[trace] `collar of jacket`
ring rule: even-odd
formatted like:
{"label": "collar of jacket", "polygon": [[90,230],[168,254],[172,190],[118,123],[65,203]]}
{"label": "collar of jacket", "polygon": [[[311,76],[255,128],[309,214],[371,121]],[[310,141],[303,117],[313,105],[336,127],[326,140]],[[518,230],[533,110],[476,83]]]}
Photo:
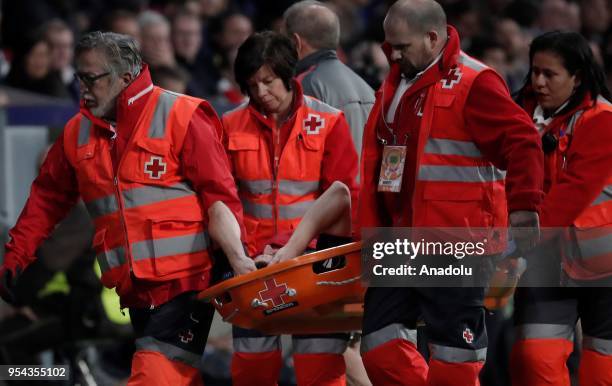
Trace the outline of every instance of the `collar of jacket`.
{"label": "collar of jacket", "polygon": [[[448,39],[442,53],[442,56],[436,65],[432,66],[421,75],[409,89],[409,93],[411,94],[427,86],[435,83],[448,73],[448,71],[458,65],[460,54],[460,40],[456,29],[448,24],[447,29]],[[391,47],[387,41],[381,46],[390,64],[390,72],[380,88],[384,90],[385,98],[385,105],[388,105],[394,94],[395,90],[401,79],[401,72],[398,64],[390,61]]]}
{"label": "collar of jacket", "polygon": [[[297,110],[304,104],[304,97],[302,88],[299,82],[294,79],[292,79],[291,83],[293,92],[294,90],[293,100],[291,108],[291,112],[288,117],[283,124],[283,126],[290,122],[294,121]],[[271,116],[267,116],[262,113],[258,110],[257,106],[250,101],[249,104],[249,109],[250,113],[263,123],[266,127],[271,128],[275,126],[275,123]]]}
{"label": "collar of jacket", "polygon": [[[588,92],[582,101],[582,102],[570,110],[558,115],[554,116],[551,122],[547,126],[545,131],[557,132],[561,126],[566,121],[579,110],[585,110],[593,106],[593,100]],[[521,103],[524,110],[531,116],[533,116],[537,103],[533,89],[528,85],[523,92]]]}
{"label": "collar of jacket", "polygon": [[[139,75],[124,89],[120,93],[117,97],[116,102],[116,122],[121,122],[122,126],[134,127],[146,103],[150,97],[154,86],[152,82],[148,66],[144,64]],[[86,108],[83,101],[81,101],[80,112],[92,121],[95,125],[114,132],[111,123],[101,118],[95,117],[88,108]]]}
{"label": "collar of jacket", "polygon": [[324,49],[312,53],[308,55],[299,61],[296,66],[296,73],[300,74],[308,70],[312,67],[325,60],[338,59],[337,54],[335,50],[328,49]]}

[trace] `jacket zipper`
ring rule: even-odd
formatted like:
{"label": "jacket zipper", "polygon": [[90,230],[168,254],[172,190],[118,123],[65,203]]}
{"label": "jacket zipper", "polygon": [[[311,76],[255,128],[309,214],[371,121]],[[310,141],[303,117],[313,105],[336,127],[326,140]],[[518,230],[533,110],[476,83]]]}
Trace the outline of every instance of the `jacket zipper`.
{"label": "jacket zipper", "polygon": [[274,133],[274,152],[273,173],[272,190],[273,212],[274,232],[275,236],[278,232],[278,210],[279,210],[277,201],[278,197],[278,182],[277,180],[280,154],[280,129],[275,124]]}

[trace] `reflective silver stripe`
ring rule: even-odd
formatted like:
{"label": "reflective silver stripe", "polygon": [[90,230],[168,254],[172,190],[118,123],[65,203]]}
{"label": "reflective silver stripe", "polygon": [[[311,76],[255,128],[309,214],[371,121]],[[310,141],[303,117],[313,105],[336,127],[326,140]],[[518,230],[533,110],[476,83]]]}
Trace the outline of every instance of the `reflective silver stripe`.
{"label": "reflective silver stripe", "polygon": [[482,154],[473,142],[446,139],[430,138],[427,142],[425,149],[425,153],[431,154],[452,155],[457,155],[469,157],[482,157]]}
{"label": "reflective silver stripe", "polygon": [[470,57],[465,53],[461,50],[460,56],[460,60],[459,60],[463,65],[472,69],[479,72],[483,70],[488,68],[487,66],[482,63],[481,63]]}
{"label": "reflective silver stripe", "polygon": [[419,180],[430,181],[470,182],[490,182],[503,180],[506,173],[492,166],[475,167],[459,166],[422,165],[419,167]]}
{"label": "reflective silver stripe", "polygon": [[132,208],[156,203],[188,196],[195,195],[195,193],[189,185],[185,183],[178,183],[170,186],[156,186],[150,185],[123,191],[122,193],[125,208]]}
{"label": "reflective silver stripe", "polygon": [[339,114],[341,111],[329,105],[314,98],[304,95],[304,101],[305,103],[309,108],[318,112],[327,113]]}
{"label": "reflective silver stripe", "polygon": [[[245,214],[261,219],[272,219],[274,216],[274,209],[272,205],[268,204],[264,204],[254,203],[246,199],[241,199]],[[312,205],[314,201],[310,200],[288,205],[279,205],[279,218],[284,220],[291,219],[301,218]]]}
{"label": "reflective silver stripe", "polygon": [[163,91],[160,95],[156,105],[155,109],[150,125],[148,133],[150,138],[163,138],[165,134],[165,129],[169,115],[170,111],[178,97],[178,95],[173,93]]}
{"label": "reflective silver stripe", "polygon": [[610,106],[612,106],[612,102],[608,101],[607,99],[600,95],[597,98],[597,102]]}
{"label": "reflective silver stripe", "polygon": [[247,100],[233,109],[224,113],[223,115],[224,117],[239,111],[246,109],[249,105],[249,101]]}
{"label": "reflective silver stripe", "polygon": [[319,181],[300,181],[284,180],[280,180],[279,185],[279,193],[284,194],[297,196],[301,196],[312,193],[317,192],[319,189],[320,185]]}
{"label": "reflective silver stripe", "polygon": [[240,190],[244,190],[254,195],[258,195],[271,194],[272,192],[272,181],[267,179],[263,180],[246,180],[238,179],[237,183]]}
{"label": "reflective silver stripe", "polygon": [[96,257],[100,267],[102,273],[103,273],[111,269],[116,268],[120,266],[126,262],[126,255],[124,247],[117,247],[117,248],[99,253],[98,253]]}
{"label": "reflective silver stripe", "polygon": [[361,348],[360,347],[361,353],[365,353],[374,349],[390,341],[397,339],[405,340],[416,345],[417,343],[417,331],[414,329],[408,329],[403,324],[395,323],[373,332],[362,337]]}
{"label": "reflective silver stripe", "polygon": [[281,347],[280,336],[270,336],[268,337],[233,337],[233,343],[234,351],[244,353],[260,353],[267,352],[280,351]]}
{"label": "reflective silver stripe", "polygon": [[470,349],[459,348],[434,344],[430,344],[429,347],[431,354],[431,358],[434,359],[450,363],[455,363],[474,362],[485,361],[487,352],[487,348],[475,349],[474,350]]}
{"label": "reflective silver stripe", "polygon": [[[279,193],[289,195],[300,196],[319,191],[320,184],[319,181],[305,181],[283,180],[279,180]],[[251,194],[258,195],[272,194],[272,181],[267,179],[263,180],[243,180],[241,179],[236,181],[240,189],[247,191]]]}
{"label": "reflective silver stripe", "polygon": [[273,209],[272,205],[266,204],[262,204],[254,203],[245,199],[241,200],[245,214],[261,219],[273,219]]}
{"label": "reflective silver stripe", "polygon": [[571,117],[568,123],[566,130],[566,134],[568,135],[572,135],[574,131],[575,125],[578,120],[581,116],[583,112],[582,110],[577,110]]}
{"label": "reflective silver stripe", "polygon": [[348,345],[348,341],[342,339],[324,338],[294,338],[292,341],[294,354],[342,354],[345,352]]}
{"label": "reflective silver stripe", "polygon": [[[196,194],[189,185],[185,183],[178,183],[173,185],[165,187],[157,186],[145,186],[121,192],[124,200],[124,207],[128,209],[183,197]],[[85,203],[89,213],[93,219],[116,212],[119,208],[115,195],[109,195]]]}
{"label": "reflective silver stripe", "polygon": [[612,340],[608,339],[603,339],[589,336],[585,335],[583,339],[583,345],[584,349],[589,349],[597,352],[604,355],[612,355]]}
{"label": "reflective silver stripe", "polygon": [[294,219],[303,217],[306,212],[313,204],[315,200],[305,201],[289,205],[279,205],[279,219]]}
{"label": "reflective silver stripe", "polygon": [[592,239],[578,239],[581,257],[584,259],[588,259],[597,256],[612,252],[612,234],[608,234],[606,235]]}
{"label": "reflective silver stripe", "polygon": [[160,257],[199,252],[207,249],[209,245],[209,238],[207,232],[200,232],[200,233],[168,238],[163,238],[148,240],[132,243],[131,247],[134,260],[140,260],[150,258],[160,258]]}
{"label": "reflective silver stripe", "polygon": [[89,141],[90,136],[90,132],[92,124],[90,120],[86,117],[83,114],[81,117],[78,138],[78,146],[82,146],[88,143]]}
{"label": "reflective silver stripe", "polygon": [[517,339],[564,339],[573,341],[574,335],[574,331],[573,326],[556,324],[540,324],[535,323],[531,324],[524,324],[517,326]]}
{"label": "reflective silver stripe", "polygon": [[196,354],[165,342],[163,342],[152,337],[147,336],[142,338],[136,339],[136,351],[151,351],[161,353],[168,359],[182,362],[193,367],[199,368],[201,359],[201,354]]}
{"label": "reflective silver stripe", "polygon": [[608,201],[612,200],[612,185],[607,185],[603,190],[601,193],[594,201],[591,205],[592,206],[598,205]]}
{"label": "reflective silver stripe", "polygon": [[113,213],[118,211],[119,207],[115,195],[113,194],[90,201],[85,203],[87,209],[90,215],[93,219]]}

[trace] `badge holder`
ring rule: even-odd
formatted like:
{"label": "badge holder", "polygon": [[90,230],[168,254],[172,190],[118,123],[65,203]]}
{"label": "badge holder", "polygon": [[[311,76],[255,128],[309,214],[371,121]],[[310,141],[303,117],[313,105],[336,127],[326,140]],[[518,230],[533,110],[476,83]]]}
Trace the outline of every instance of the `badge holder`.
{"label": "badge holder", "polygon": [[406,154],[406,146],[390,145],[385,145],[383,151],[378,190],[380,192],[400,192],[402,183]]}

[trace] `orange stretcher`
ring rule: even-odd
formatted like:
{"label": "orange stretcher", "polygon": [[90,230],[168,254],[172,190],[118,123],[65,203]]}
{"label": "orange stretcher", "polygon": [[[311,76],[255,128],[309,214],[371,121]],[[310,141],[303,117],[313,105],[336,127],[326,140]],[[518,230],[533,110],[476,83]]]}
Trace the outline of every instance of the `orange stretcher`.
{"label": "orange stretcher", "polygon": [[291,260],[263,268],[251,273],[229,279],[201,292],[198,297],[201,300],[211,302],[225,321],[244,328],[255,329],[261,332],[271,334],[302,334],[325,333],[360,330],[363,311],[363,298],[365,290],[361,282],[361,241],[306,254]]}

